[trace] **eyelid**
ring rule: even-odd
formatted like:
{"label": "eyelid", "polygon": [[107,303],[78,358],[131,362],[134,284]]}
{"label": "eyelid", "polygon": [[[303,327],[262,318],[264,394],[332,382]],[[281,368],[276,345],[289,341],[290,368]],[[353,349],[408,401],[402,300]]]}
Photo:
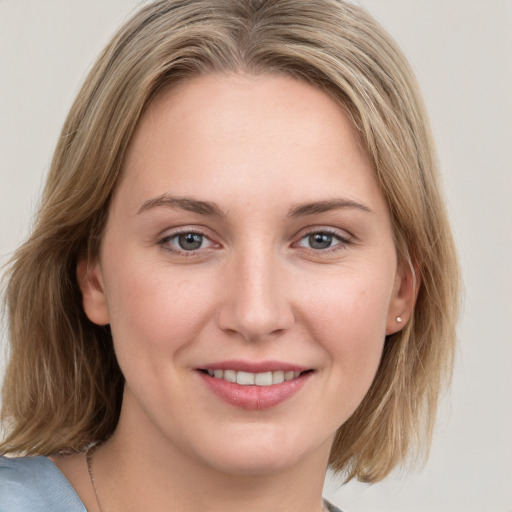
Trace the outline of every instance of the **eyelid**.
{"label": "eyelid", "polygon": [[[215,241],[214,237],[209,234],[209,230],[205,229],[202,226],[192,225],[190,226],[181,226],[167,230],[158,237],[157,244],[169,252],[183,256],[196,256],[210,250],[222,247],[220,243]],[[295,241],[290,245],[293,247],[299,247],[312,253],[325,255],[335,251],[344,249],[348,246],[354,244],[355,240],[353,235],[347,231],[339,228],[320,226],[311,226],[300,231],[294,239]],[[181,249],[175,245],[171,245],[170,241],[174,238],[186,234],[197,234],[207,239],[210,243],[208,247],[188,250]],[[335,238],[339,242],[329,247],[324,249],[318,249],[297,245],[305,238],[317,233],[326,234]]]}
{"label": "eyelid", "polygon": [[299,231],[296,238],[303,238],[306,236],[317,233],[323,233],[331,235],[346,241],[351,241],[354,239],[354,235],[352,233],[345,229],[330,226],[320,225],[315,225],[313,226],[309,226]]}
{"label": "eyelid", "polygon": [[[215,247],[215,246],[220,247],[219,243],[214,241],[212,237],[206,233],[206,230],[197,226],[181,226],[172,230],[168,230],[158,237],[157,244],[167,251],[182,256],[194,256],[211,249]],[[185,250],[170,244],[172,239],[184,234],[198,234],[210,241],[211,245],[205,248],[200,248],[193,250]]]}
{"label": "eyelid", "polygon": [[[301,231],[296,238],[296,242],[291,245],[300,247],[316,254],[322,254],[326,255],[331,252],[344,249],[348,246],[354,244],[354,237],[345,230],[343,230],[331,227],[313,226]],[[326,234],[336,238],[339,242],[332,246],[324,249],[316,249],[298,245],[304,238],[316,234]]]}

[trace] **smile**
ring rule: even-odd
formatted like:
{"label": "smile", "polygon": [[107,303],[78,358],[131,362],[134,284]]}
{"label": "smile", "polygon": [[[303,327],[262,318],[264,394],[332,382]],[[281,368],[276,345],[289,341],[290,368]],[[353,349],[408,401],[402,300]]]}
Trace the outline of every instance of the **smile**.
{"label": "smile", "polygon": [[290,381],[299,378],[302,372],[298,371],[287,371],[281,370],[255,373],[230,369],[223,370],[219,369],[208,369],[202,371],[208,373],[208,375],[217,379],[221,379],[231,383],[236,383],[243,386],[270,386],[280,384],[286,381]]}
{"label": "smile", "polygon": [[268,409],[277,406],[295,396],[307,383],[314,374],[316,370],[276,361],[271,362],[267,361],[258,363],[238,361],[226,361],[217,363],[212,367],[197,368],[197,372],[207,389],[223,401],[238,408],[252,411]]}

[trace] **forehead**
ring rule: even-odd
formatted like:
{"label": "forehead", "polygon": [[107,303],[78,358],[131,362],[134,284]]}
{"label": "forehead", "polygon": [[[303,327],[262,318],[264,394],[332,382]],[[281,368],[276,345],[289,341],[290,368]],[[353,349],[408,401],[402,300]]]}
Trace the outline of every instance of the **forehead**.
{"label": "forehead", "polygon": [[[326,195],[331,187],[338,187],[336,195],[344,190],[350,194],[375,185],[371,166],[353,124],[340,105],[323,91],[291,77],[274,74],[254,76],[228,74],[194,77],[162,91],[152,102],[140,121],[132,140],[126,157],[121,188],[130,188],[135,195],[150,197],[169,192],[186,194],[235,189],[264,194],[269,197],[281,194],[304,196],[317,193]],[[297,197],[301,201],[309,198]]]}

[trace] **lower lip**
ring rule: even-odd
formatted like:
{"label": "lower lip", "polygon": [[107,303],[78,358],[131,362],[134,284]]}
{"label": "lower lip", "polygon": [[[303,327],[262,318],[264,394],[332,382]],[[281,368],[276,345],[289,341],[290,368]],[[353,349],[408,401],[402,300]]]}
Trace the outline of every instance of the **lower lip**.
{"label": "lower lip", "polygon": [[209,388],[212,391],[220,398],[226,402],[239,408],[247,410],[262,410],[274,407],[294,396],[305,384],[313,372],[308,372],[301,375],[298,378],[269,386],[245,385],[229,382],[223,379],[216,378],[199,371],[198,373]]}

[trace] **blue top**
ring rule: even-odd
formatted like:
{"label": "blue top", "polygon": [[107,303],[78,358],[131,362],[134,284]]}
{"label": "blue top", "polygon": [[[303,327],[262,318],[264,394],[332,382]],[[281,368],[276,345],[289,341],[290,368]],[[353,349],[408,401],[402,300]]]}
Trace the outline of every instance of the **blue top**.
{"label": "blue top", "polygon": [[43,456],[19,458],[7,458],[0,455],[0,512],[88,512],[69,482],[51,460]]}
{"label": "blue top", "polygon": [[[0,512],[88,512],[69,482],[51,460],[44,456],[17,458],[9,458],[0,456]],[[342,512],[326,501],[325,504],[330,512]]]}

